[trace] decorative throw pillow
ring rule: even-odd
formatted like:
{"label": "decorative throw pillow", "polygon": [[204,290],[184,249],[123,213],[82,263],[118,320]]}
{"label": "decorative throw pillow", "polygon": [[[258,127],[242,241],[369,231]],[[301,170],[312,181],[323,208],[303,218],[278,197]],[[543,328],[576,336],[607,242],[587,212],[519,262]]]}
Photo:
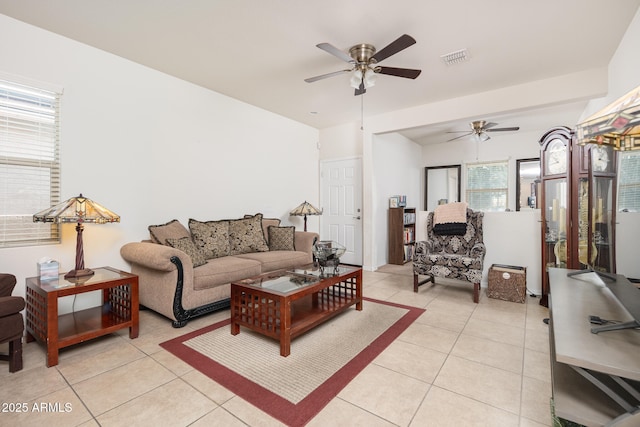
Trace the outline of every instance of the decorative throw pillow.
{"label": "decorative throw pillow", "polygon": [[268,226],[269,244],[269,249],[272,251],[276,251],[280,250],[285,251],[295,251],[295,247],[294,243],[295,237],[295,226],[284,226],[280,227],[274,226]]}
{"label": "decorative throw pillow", "polygon": [[[262,223],[262,227],[264,236],[267,243],[269,246],[269,240],[268,227],[271,226],[279,226],[281,221],[280,219],[276,218],[264,218],[263,216]],[[249,218],[253,217],[253,215],[245,215],[244,218]]]}
{"label": "decorative throw pillow", "polygon": [[168,238],[166,241],[168,245],[184,252],[190,257],[194,268],[205,264],[206,262],[205,258],[200,250],[196,246],[193,241],[190,237],[183,237],[178,239],[172,238]]}
{"label": "decorative throw pillow", "polygon": [[170,238],[177,239],[184,237],[190,237],[189,230],[185,227],[176,219],[175,219],[165,224],[157,225],[152,225],[148,227],[152,242],[167,245],[166,240]]}
{"label": "decorative throw pillow", "polygon": [[229,228],[229,221],[225,220],[221,221],[215,221],[201,222],[190,218],[189,223],[189,228],[191,231],[191,236],[196,247],[200,249],[205,259],[210,259],[228,256],[230,253]]}
{"label": "decorative throw pillow", "polygon": [[266,242],[262,228],[262,214],[257,214],[253,217],[229,221],[229,231],[230,255],[234,255],[248,253],[270,251]]}

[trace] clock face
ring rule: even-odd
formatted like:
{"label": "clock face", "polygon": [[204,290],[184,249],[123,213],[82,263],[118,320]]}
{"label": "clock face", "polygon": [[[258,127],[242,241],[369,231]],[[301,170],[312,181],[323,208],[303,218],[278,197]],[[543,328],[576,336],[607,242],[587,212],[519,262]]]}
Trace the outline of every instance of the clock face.
{"label": "clock face", "polygon": [[559,174],[567,172],[567,147],[560,139],[554,139],[548,144],[545,156],[545,166],[546,164],[545,172],[548,174]]}
{"label": "clock face", "polygon": [[607,172],[611,171],[612,159],[613,155],[611,147],[605,146],[594,146],[591,150],[591,154],[592,170],[596,172]]}

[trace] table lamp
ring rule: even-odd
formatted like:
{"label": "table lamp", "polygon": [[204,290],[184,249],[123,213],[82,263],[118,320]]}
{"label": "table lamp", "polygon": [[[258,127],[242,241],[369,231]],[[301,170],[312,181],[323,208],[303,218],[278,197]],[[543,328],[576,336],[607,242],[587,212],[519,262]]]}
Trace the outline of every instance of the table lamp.
{"label": "table lamp", "polygon": [[115,222],[120,222],[120,216],[80,194],[79,196],[71,198],[59,204],[44,210],[33,215],[33,222],[77,223],[76,227],[77,235],[75,265],[75,269],[70,271],[64,275],[65,279],[89,276],[94,274],[93,270],[85,268],[84,264],[83,241],[82,237],[83,229],[83,223],[94,223],[101,224]]}
{"label": "table lamp", "polygon": [[289,213],[292,216],[304,216],[304,231],[307,231],[307,215],[321,215],[323,210],[319,210],[307,202],[305,201]]}

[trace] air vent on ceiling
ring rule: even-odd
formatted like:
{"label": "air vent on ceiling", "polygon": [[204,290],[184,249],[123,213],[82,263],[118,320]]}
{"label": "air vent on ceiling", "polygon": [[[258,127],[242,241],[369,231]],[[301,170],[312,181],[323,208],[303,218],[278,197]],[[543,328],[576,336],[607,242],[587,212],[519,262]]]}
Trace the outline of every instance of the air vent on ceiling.
{"label": "air vent on ceiling", "polygon": [[443,55],[441,55],[442,60],[448,65],[451,65],[463,62],[469,60],[467,49],[462,49],[460,50]]}

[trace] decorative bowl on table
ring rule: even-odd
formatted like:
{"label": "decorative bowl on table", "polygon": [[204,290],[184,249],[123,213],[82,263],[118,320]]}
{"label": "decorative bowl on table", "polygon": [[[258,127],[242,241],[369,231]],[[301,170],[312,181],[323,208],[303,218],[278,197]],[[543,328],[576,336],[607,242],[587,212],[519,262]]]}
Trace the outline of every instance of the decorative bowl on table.
{"label": "decorative bowl on table", "polygon": [[319,241],[312,247],[313,254],[319,265],[321,274],[325,274],[325,272],[334,274],[338,273],[338,268],[340,261],[340,257],[346,252],[346,247],[334,241]]}

